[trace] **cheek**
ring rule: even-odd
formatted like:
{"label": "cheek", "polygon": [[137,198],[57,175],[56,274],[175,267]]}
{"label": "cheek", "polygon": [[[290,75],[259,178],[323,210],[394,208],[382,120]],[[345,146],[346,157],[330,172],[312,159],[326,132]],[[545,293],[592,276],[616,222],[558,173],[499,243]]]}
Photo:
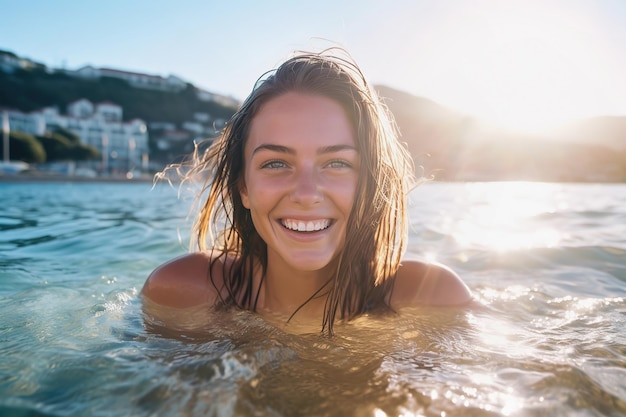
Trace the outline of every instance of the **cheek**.
{"label": "cheek", "polygon": [[[271,183],[269,184],[256,178],[245,178],[239,188],[239,194],[241,198],[242,204],[246,209],[253,211],[263,211],[268,210],[272,203],[277,198],[276,195],[277,187],[272,187]],[[279,187],[277,191],[284,190],[284,187]]]}
{"label": "cheek", "polygon": [[344,192],[344,203],[346,208],[351,209],[352,209],[355,203],[357,193],[358,185],[358,181],[359,180],[355,179],[354,180],[349,186],[347,186]]}
{"label": "cheek", "polygon": [[[345,188],[342,194],[341,204],[343,213],[344,212],[347,219],[351,217],[355,210],[357,195],[360,192],[358,188],[359,187],[357,179],[350,186]],[[361,204],[365,203],[367,206],[368,198],[371,204],[371,197],[363,195],[361,200]],[[361,207],[362,212],[363,207]]]}

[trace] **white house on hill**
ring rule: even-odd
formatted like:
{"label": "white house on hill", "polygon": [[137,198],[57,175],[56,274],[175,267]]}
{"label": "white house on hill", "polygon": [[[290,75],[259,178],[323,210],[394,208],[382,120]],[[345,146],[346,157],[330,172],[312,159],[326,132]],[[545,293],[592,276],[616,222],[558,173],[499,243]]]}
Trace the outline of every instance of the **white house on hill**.
{"label": "white house on hill", "polygon": [[42,135],[47,131],[51,131],[56,127],[62,127],[78,135],[83,143],[97,148],[103,155],[103,160],[95,163],[96,167],[107,172],[124,171],[141,166],[148,157],[148,133],[145,122],[139,119],[123,121],[123,110],[119,105],[109,102],[93,103],[85,99],[81,99],[70,103],[67,107],[67,115],[61,115],[56,107],[49,107],[30,113],[25,113],[15,110],[8,110],[10,130],[17,130],[36,135]]}

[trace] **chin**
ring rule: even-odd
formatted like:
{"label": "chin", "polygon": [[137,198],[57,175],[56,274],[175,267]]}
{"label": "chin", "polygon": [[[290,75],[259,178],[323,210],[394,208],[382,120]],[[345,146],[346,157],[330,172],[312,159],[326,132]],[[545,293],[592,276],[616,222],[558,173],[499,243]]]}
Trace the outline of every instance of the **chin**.
{"label": "chin", "polygon": [[295,269],[305,272],[310,272],[319,271],[330,267],[335,264],[336,256],[312,256],[292,255],[286,259],[288,259],[288,263]]}

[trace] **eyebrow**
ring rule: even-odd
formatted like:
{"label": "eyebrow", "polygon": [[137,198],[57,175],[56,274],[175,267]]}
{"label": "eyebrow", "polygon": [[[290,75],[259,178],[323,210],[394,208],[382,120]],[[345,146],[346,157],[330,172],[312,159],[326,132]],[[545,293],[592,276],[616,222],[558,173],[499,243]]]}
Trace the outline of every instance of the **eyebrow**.
{"label": "eyebrow", "polygon": [[[258,152],[263,150],[267,150],[282,153],[290,154],[292,155],[296,153],[294,149],[285,146],[272,144],[261,144],[253,150],[252,155]],[[325,154],[338,152],[347,150],[357,152],[357,149],[351,145],[340,144],[323,147],[318,149],[316,153],[319,154]]]}

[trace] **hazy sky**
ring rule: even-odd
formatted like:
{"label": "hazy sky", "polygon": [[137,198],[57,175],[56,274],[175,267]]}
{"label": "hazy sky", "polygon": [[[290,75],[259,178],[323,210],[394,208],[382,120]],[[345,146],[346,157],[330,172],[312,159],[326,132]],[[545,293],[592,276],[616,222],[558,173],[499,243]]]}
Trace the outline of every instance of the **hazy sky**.
{"label": "hazy sky", "polygon": [[431,99],[443,105],[509,126],[537,130],[574,118],[604,114],[626,116],[626,0],[416,0],[412,1],[334,0],[292,1],[262,0],[98,1],[0,0],[0,47],[51,66],[76,69],[87,64],[166,76],[174,74],[203,88],[243,99],[261,74],[274,67],[295,50],[315,50],[334,45],[343,46],[349,51],[373,83],[383,84]]}

